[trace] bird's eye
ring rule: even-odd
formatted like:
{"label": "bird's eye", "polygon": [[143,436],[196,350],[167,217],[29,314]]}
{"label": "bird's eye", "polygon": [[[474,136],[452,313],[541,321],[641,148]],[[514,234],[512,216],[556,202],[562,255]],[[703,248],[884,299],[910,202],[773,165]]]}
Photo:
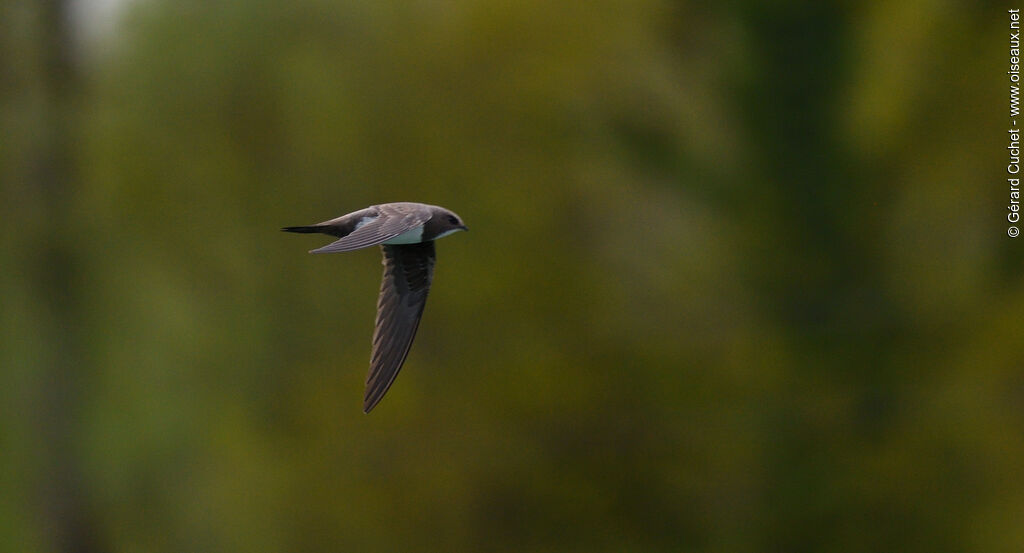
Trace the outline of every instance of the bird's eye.
{"label": "bird's eye", "polygon": [[459,223],[457,218],[453,216],[448,216],[448,222],[453,225],[458,225]]}

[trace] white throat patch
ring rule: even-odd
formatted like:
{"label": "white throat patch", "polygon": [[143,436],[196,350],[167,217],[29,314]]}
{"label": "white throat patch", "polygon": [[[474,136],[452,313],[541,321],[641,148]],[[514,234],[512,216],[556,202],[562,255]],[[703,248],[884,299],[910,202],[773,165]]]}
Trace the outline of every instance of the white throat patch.
{"label": "white throat patch", "polygon": [[439,239],[464,229],[454,228],[445,231],[436,236],[434,240]]}

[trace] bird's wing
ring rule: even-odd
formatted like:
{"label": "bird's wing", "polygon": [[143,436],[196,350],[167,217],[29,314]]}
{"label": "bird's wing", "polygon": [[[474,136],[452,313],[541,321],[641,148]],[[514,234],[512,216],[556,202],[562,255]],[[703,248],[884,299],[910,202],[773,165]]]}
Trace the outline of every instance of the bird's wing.
{"label": "bird's wing", "polygon": [[364,412],[369,412],[382,399],[397,375],[409,351],[423,312],[432,277],[435,260],[434,241],[420,243],[403,245],[382,245],[384,270],[373,339],[373,348],[364,399]]}
{"label": "bird's wing", "polygon": [[370,221],[357,228],[349,234],[332,243],[325,246],[311,251],[310,253],[330,253],[350,251],[379,244],[384,242],[425,223],[430,215],[420,211],[392,205],[377,206],[378,216]]}

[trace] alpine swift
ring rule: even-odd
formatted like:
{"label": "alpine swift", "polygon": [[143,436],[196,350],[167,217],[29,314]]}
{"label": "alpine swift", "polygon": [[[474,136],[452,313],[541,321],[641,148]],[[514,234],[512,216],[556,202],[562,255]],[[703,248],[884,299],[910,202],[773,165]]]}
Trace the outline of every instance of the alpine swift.
{"label": "alpine swift", "polygon": [[366,381],[363,409],[366,414],[379,403],[395,379],[408,354],[422,315],[432,278],[435,256],[434,240],[468,228],[456,214],[442,207],[412,202],[396,202],[376,205],[310,226],[284,227],[283,231],[302,233],[321,233],[337,237],[336,241],[309,253],[345,252],[380,244],[382,248],[384,271],[378,303],[369,372]]}

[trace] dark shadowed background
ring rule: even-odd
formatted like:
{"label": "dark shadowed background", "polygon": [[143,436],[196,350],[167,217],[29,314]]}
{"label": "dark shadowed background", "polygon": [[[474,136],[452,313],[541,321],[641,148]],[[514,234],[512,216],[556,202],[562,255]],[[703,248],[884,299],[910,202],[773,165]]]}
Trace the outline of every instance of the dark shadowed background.
{"label": "dark shadowed background", "polygon": [[[1018,552],[1024,550],[1024,338],[1020,243],[1006,236],[1007,7],[935,0],[845,3],[733,1],[716,6],[667,1],[433,0],[398,1],[138,0],[97,13],[99,2],[0,0],[0,550],[41,552],[518,551],[555,552]],[[473,230],[439,241],[436,277],[417,341],[393,389],[369,416],[360,409],[381,268],[377,249],[326,257],[305,253],[331,239],[278,232],[391,200],[440,204],[457,212]]]}

